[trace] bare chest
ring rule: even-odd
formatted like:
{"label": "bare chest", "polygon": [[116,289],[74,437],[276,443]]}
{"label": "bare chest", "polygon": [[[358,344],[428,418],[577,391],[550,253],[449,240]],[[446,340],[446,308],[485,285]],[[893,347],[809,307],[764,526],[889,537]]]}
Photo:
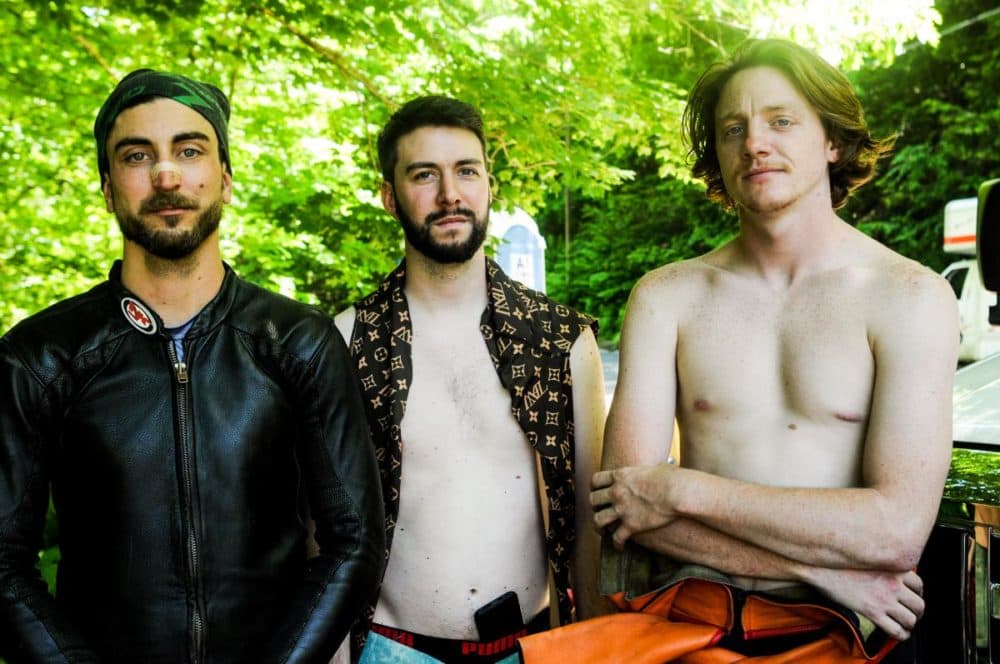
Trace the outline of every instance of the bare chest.
{"label": "bare chest", "polygon": [[875,366],[866,323],[863,293],[833,287],[811,288],[787,297],[720,287],[710,298],[691,307],[679,324],[677,358],[682,412],[754,413],[759,417],[796,415],[815,421],[864,421],[868,416]]}
{"label": "bare chest", "polygon": [[512,469],[510,476],[531,476],[534,466],[533,452],[512,413],[510,395],[503,387],[477,327],[461,332],[424,332],[415,328],[412,347],[413,377],[401,430],[404,447],[405,473],[410,481],[425,468],[432,475],[442,468],[452,468],[461,476],[478,478],[473,481],[498,481],[498,469]]}
{"label": "bare chest", "polygon": [[[453,638],[476,638],[473,611],[506,590],[517,588],[522,607],[529,618],[545,604],[545,550],[534,453],[512,414],[510,396],[503,387],[477,327],[462,333],[431,328],[426,333],[415,323],[412,348],[413,376],[401,429],[403,445],[400,501],[393,546],[375,619],[389,624],[402,625],[417,632]],[[413,603],[413,596],[426,598],[426,602]]]}

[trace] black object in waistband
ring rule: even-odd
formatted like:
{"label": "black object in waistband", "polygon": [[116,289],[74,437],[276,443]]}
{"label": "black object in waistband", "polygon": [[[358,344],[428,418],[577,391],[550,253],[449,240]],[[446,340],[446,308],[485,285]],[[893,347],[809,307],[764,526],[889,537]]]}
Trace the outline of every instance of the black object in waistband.
{"label": "black object in waistband", "polygon": [[529,621],[522,629],[491,641],[474,641],[433,637],[375,623],[371,627],[372,632],[445,662],[475,662],[479,664],[490,664],[503,659],[516,652],[516,643],[518,638],[550,629],[549,609],[546,608]]}

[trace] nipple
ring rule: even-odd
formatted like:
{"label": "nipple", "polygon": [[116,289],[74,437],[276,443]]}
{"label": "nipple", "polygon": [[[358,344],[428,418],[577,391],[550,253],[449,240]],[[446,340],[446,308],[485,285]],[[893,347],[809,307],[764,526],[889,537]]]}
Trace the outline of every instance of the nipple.
{"label": "nipple", "polygon": [[183,175],[183,171],[181,170],[180,166],[170,161],[162,161],[155,164],[150,171],[150,179],[155,181],[162,172],[171,172],[175,174],[179,177]]}

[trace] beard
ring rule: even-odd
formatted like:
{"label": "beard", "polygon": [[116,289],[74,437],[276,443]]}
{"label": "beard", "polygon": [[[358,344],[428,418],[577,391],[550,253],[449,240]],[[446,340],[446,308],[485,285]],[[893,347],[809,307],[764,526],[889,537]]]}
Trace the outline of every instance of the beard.
{"label": "beard", "polygon": [[142,202],[137,216],[115,206],[115,214],[123,236],[141,247],[150,254],[166,260],[177,260],[187,257],[202,245],[206,239],[216,231],[220,223],[223,206],[221,200],[213,201],[211,205],[199,214],[193,226],[188,230],[181,232],[173,230],[180,221],[179,217],[166,219],[167,230],[156,229],[144,223],[140,216],[168,208],[189,210],[198,208],[196,202],[174,192],[166,192],[156,194]]}
{"label": "beard", "polygon": [[[483,244],[486,237],[490,210],[487,210],[482,220],[470,208],[459,208],[449,211],[439,211],[426,216],[422,225],[417,223],[406,213],[401,205],[397,205],[396,211],[408,242],[420,253],[433,261],[444,264],[456,264],[466,262],[472,258]],[[457,243],[443,243],[434,239],[431,233],[434,221],[452,215],[464,215],[471,223],[471,232],[465,240]]]}

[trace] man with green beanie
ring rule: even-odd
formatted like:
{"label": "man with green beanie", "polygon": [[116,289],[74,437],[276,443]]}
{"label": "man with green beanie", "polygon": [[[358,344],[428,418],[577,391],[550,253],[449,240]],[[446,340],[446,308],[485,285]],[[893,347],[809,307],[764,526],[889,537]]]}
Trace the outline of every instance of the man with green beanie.
{"label": "man with green beanie", "polygon": [[[180,75],[143,69],[124,77],[101,108],[94,126],[103,197],[123,232],[123,258],[112,267],[108,281],[22,321],[0,339],[0,634],[0,657],[17,662],[326,662],[376,588],[384,559],[383,509],[375,460],[361,400],[350,372],[345,345],[330,318],[317,310],[245,283],[222,261],[217,230],[223,208],[231,199],[232,175],[227,130],[230,103],[218,88]],[[49,595],[35,565],[50,494],[58,516],[61,557],[56,598]],[[308,517],[315,521],[319,555],[306,557]]]}

